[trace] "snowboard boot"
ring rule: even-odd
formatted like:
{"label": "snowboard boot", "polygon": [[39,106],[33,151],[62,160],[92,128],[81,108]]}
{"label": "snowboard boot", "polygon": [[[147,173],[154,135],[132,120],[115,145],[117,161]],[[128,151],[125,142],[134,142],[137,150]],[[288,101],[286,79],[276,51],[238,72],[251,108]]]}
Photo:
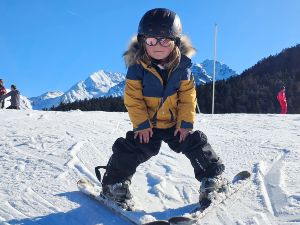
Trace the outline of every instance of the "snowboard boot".
{"label": "snowboard boot", "polygon": [[202,179],[200,188],[199,193],[199,201],[200,203],[205,200],[211,200],[212,196],[212,194],[216,192],[218,193],[222,192],[226,192],[228,189],[228,184],[229,186],[228,180],[220,175],[217,176],[208,178],[206,178],[206,177]]}
{"label": "snowboard boot", "polygon": [[124,202],[129,200],[132,199],[132,196],[129,190],[129,187],[131,183],[129,180],[126,180],[126,181],[119,183],[104,185],[102,189],[102,195],[109,198],[110,199],[117,202]]}

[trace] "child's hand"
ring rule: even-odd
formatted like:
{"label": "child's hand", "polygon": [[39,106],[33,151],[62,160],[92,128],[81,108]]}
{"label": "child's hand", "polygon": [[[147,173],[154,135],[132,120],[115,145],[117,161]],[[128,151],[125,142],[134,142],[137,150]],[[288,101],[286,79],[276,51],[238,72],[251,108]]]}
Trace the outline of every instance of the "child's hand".
{"label": "child's hand", "polygon": [[176,136],[179,131],[180,136],[179,141],[179,143],[180,143],[185,140],[189,133],[192,129],[182,128],[177,128],[174,133],[174,136]]}
{"label": "child's hand", "polygon": [[152,128],[148,128],[140,131],[137,131],[134,136],[135,139],[138,135],[139,136],[140,142],[141,143],[149,143],[149,141],[153,134]]}

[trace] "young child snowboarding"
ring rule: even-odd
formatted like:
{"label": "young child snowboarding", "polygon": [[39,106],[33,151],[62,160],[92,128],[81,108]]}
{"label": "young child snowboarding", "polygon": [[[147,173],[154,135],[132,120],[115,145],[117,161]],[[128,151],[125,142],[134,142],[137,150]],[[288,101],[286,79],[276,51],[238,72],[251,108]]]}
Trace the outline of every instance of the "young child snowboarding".
{"label": "young child snowboarding", "polygon": [[158,154],[163,140],[175,152],[184,154],[190,161],[194,169],[196,179],[201,182],[200,193],[200,202],[210,192],[224,186],[227,181],[220,176],[225,168],[221,160],[216,154],[208,142],[205,134],[199,130],[193,131],[193,125],[195,121],[196,93],[194,80],[191,70],[191,57],[195,51],[186,37],[182,35],[182,26],[178,15],[169,9],[157,8],[146,12],[139,24],[137,37],[133,40],[128,49],[124,54],[125,60],[128,67],[124,97],[124,102],[133,126],[133,131],[128,131],[125,138],[121,137],[116,140],[112,147],[113,153],[106,167],[106,171],[102,181],[102,194],[115,201],[122,202],[132,198],[129,188],[131,179],[139,165]]}

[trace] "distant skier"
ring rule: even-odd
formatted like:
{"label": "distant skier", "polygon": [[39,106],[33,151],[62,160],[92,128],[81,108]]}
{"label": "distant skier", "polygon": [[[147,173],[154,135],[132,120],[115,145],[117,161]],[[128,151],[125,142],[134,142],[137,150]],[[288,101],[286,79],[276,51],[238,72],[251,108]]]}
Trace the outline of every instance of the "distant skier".
{"label": "distant skier", "polygon": [[[0,99],[1,97],[2,96],[6,94],[6,90],[4,86],[4,82],[3,79],[0,79]],[[5,105],[5,101],[4,100],[0,100],[0,107],[3,109]]]}
{"label": "distant skier", "polygon": [[102,194],[116,201],[122,202],[132,198],[129,188],[131,179],[139,165],[158,154],[163,140],[175,152],[184,154],[190,161],[194,169],[196,179],[201,182],[200,193],[200,200],[206,197],[209,192],[227,184],[227,180],[220,176],[226,167],[207,141],[206,135],[198,130],[192,131],[195,120],[196,94],[194,78],[190,68],[192,64],[190,58],[195,52],[188,39],[181,34],[182,30],[180,19],[177,14],[168,9],[158,8],[146,12],[139,23],[138,34],[132,41],[128,49],[124,54],[125,61],[128,67],[124,97],[124,102],[128,111],[130,119],[133,125],[133,131],[128,131],[125,138],[121,137],[116,140],[112,147],[113,153],[107,165],[102,182]]}
{"label": "distant skier", "polygon": [[0,97],[0,100],[3,100],[8,97],[11,97],[10,102],[11,100],[11,104],[8,108],[7,106],[7,109],[20,109],[20,93],[17,89],[15,84],[11,85],[11,91],[4,95]]}
{"label": "distant skier", "polygon": [[279,91],[277,95],[277,99],[281,107],[281,113],[279,114],[286,114],[287,112],[287,102],[285,92],[285,86],[282,86],[281,90]]}

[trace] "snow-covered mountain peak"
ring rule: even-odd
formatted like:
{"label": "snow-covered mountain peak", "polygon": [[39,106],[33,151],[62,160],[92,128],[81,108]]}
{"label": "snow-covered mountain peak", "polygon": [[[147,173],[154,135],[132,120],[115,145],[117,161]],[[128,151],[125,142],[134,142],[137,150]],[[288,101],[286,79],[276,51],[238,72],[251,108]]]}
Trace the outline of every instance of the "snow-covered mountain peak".
{"label": "snow-covered mountain peak", "polygon": [[[225,64],[221,62],[217,61],[216,62],[216,80],[228,79],[228,78],[232,76],[236,76],[237,75],[236,71],[235,71],[231,69]],[[214,71],[214,60],[211,60],[207,59],[203,61],[202,64],[203,67],[210,76],[213,77]]]}
{"label": "snow-covered mountain peak", "polygon": [[[69,90],[64,93],[60,92],[48,92],[38,97],[31,98],[32,104],[34,109],[50,108],[58,105],[62,102],[66,103],[71,102],[87,99],[103,97],[108,96],[118,97],[119,96],[123,96],[125,85],[125,74],[121,73],[114,72],[108,72],[103,70],[99,70],[88,77],[83,81],[80,81],[73,85]],[[213,71],[213,60],[204,60],[203,63],[194,63],[191,69],[194,75],[196,84],[198,85],[203,83],[207,83],[212,81]],[[236,74],[236,72],[232,70],[226,65],[217,61],[216,73],[217,72],[216,80],[225,79]]]}
{"label": "snow-covered mountain peak", "polygon": [[210,82],[212,79],[207,73],[205,69],[203,68],[202,64],[198,63],[194,64],[193,64],[191,69],[194,75],[195,83],[198,85],[204,83]]}
{"label": "snow-covered mountain peak", "polygon": [[84,83],[87,87],[91,86],[96,88],[100,88],[101,89],[103,87],[111,86],[114,84],[109,76],[110,75],[106,73],[102,70],[95,73],[94,73],[87,78]]}
{"label": "snow-covered mountain peak", "polygon": [[100,90],[104,93],[108,92],[108,89],[116,85],[122,81],[125,80],[125,75],[121,73],[115,73],[107,72],[103,70],[99,70],[99,71],[94,73],[87,78],[84,82],[84,85],[88,88],[96,89]]}
{"label": "snow-covered mountain peak", "polygon": [[125,74],[119,73],[117,73],[107,72],[103,70],[99,70],[91,75],[85,80],[77,83],[62,96],[62,101],[66,103],[69,102],[73,102],[77,100],[81,100],[101,97],[106,96],[110,90],[112,88],[117,85],[121,82],[125,80]]}
{"label": "snow-covered mountain peak", "polygon": [[47,99],[59,97],[63,95],[65,93],[61,91],[50,91],[48,92],[47,92],[39,96],[40,99]]}
{"label": "snow-covered mountain peak", "polygon": [[29,99],[34,110],[35,109],[47,109],[57,105],[60,103],[60,99],[64,92],[58,91],[50,91],[36,97],[33,97]]}
{"label": "snow-covered mountain peak", "polygon": [[[212,81],[213,80],[214,68],[214,62],[215,61],[206,59],[201,63],[194,63],[192,66],[192,71],[194,75],[196,84],[198,85],[202,83],[207,83]],[[233,70],[229,68],[226,64],[216,61],[216,80],[220,80],[227,79],[230,77],[238,74]]]}

